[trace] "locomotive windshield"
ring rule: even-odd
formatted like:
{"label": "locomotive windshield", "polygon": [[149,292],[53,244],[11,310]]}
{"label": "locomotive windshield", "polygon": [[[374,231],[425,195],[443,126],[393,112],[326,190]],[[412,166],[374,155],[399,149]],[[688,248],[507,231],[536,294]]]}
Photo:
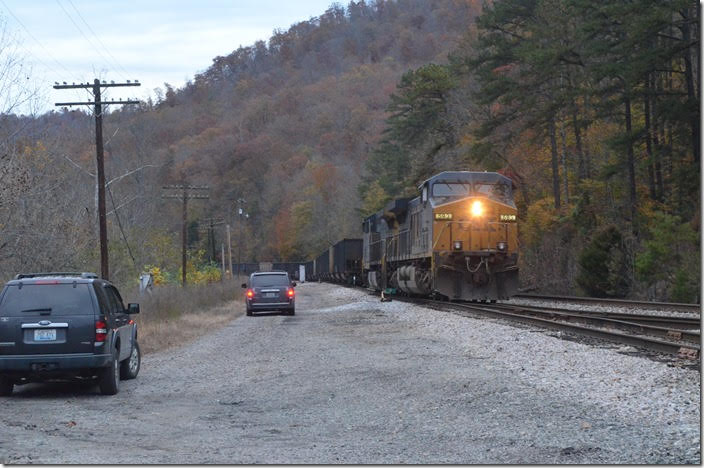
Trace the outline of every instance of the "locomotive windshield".
{"label": "locomotive windshield", "polygon": [[493,183],[474,183],[474,195],[482,195],[505,204],[513,205],[513,200],[511,186],[509,183],[499,182]]}
{"label": "locomotive windshield", "polygon": [[471,196],[483,196],[511,206],[514,206],[511,184],[500,180],[491,182],[486,181],[466,182],[445,182],[439,181],[434,183],[432,187],[432,196],[437,202],[444,203],[453,199]]}
{"label": "locomotive windshield", "polygon": [[439,197],[464,197],[469,195],[471,187],[469,183],[452,183],[438,182],[433,185],[432,196],[436,198]]}

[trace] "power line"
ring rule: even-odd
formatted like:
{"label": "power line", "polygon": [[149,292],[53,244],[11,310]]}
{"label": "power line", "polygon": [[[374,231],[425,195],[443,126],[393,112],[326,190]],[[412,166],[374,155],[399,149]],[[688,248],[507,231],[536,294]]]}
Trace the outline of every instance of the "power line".
{"label": "power line", "polygon": [[[100,56],[105,62],[109,68],[113,68],[109,61],[106,57],[94,44],[88,37],[77,23],[69,13],[60,2],[59,0],[56,0],[56,2],[78,31],[86,40],[90,45]],[[127,76],[123,76],[124,79],[127,79]]]}
{"label": "power line", "polygon": [[[51,54],[46,48],[29,30],[24,24],[12,11],[3,0],[0,0],[2,4],[7,11],[17,22],[24,30],[32,40],[36,42],[52,60],[70,76],[75,77],[71,71],[70,71]],[[37,55],[29,53],[33,55]]]}
{"label": "power line", "polygon": [[126,75],[122,77],[126,79],[129,74],[116,58],[111,54],[109,50],[102,41],[99,37],[94,31],[89,24],[83,17],[80,12],[73,3],[72,0],[67,0],[80,19],[85,25],[105,51],[112,59],[113,61]]}

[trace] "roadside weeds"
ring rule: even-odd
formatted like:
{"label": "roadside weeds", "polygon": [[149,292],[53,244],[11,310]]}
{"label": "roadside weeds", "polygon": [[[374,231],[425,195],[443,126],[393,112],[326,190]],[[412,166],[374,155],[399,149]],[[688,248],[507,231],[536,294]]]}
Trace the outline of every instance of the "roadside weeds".
{"label": "roadside weeds", "polygon": [[241,300],[241,288],[236,288],[234,283],[226,282],[200,286],[190,286],[185,289],[175,286],[163,286],[155,288],[151,295],[141,296],[138,300],[141,304],[141,312],[136,318],[138,324],[139,342],[142,353],[146,354],[186,344],[208,333],[215,331],[237,317],[244,314],[244,305]]}

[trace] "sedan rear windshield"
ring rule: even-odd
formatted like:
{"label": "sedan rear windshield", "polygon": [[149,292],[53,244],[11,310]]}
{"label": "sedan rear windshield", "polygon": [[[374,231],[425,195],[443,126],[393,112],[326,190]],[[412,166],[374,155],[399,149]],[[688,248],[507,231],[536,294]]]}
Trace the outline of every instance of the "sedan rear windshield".
{"label": "sedan rear windshield", "polygon": [[252,277],[251,282],[251,286],[254,287],[283,286],[288,286],[290,283],[288,276],[283,274],[265,274],[263,275],[256,275]]}
{"label": "sedan rear windshield", "polygon": [[94,313],[90,295],[89,284],[81,284],[66,283],[62,284],[39,285],[35,284],[14,285],[8,286],[0,304],[0,316],[36,316],[48,313],[52,316],[81,315],[89,315]]}

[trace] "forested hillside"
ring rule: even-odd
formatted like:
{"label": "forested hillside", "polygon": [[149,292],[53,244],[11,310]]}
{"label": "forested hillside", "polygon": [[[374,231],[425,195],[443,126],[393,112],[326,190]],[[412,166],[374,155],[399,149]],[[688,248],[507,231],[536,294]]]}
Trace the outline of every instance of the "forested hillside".
{"label": "forested hillside", "polygon": [[[159,268],[166,280],[180,278],[180,205],[177,200],[162,199],[162,186],[182,182],[211,186],[209,201],[195,200],[189,204],[191,279],[208,278],[206,263],[220,256],[220,243],[225,242],[224,225],[216,227],[214,250],[197,220],[220,217],[233,226],[233,254],[244,261],[305,259],[343,236],[359,236],[361,226],[357,188],[369,153],[379,142],[389,97],[403,73],[429,62],[446,63],[448,53],[459,44],[481,8],[478,0],[450,0],[439,2],[378,0],[353,2],[345,6],[334,4],[320,16],[273,33],[272,37],[213,60],[213,65],[178,90],[167,84],[156,101],[116,109],[104,119],[111,277],[118,281],[134,280],[146,265]],[[94,123],[91,115],[66,109],[34,119],[6,115],[0,129],[6,161],[2,175],[3,190],[0,208],[0,271],[4,279],[19,271],[73,268],[96,270],[97,260],[94,175]],[[244,198],[248,219],[237,216],[236,199]]]}
{"label": "forested hillside", "polygon": [[698,3],[689,0],[665,1],[500,0],[484,8],[474,28],[470,27],[461,46],[452,51],[449,64],[430,63],[404,74],[391,100],[383,140],[374,148],[362,190],[368,211],[376,210],[385,200],[411,191],[417,182],[439,170],[457,168],[505,170],[518,184],[521,237],[521,281],[524,286],[567,295],[578,291],[597,296],[634,296],[690,302],[698,297],[701,274],[700,233],[700,39]]}
{"label": "forested hillside", "polygon": [[[158,268],[160,282],[180,277],[180,203],[163,197],[163,185],[182,183],[210,186],[210,200],[193,200],[189,205],[189,280],[198,282],[217,277],[220,246],[226,240],[222,224],[216,227],[215,244],[209,243],[202,219],[220,218],[233,225],[233,252],[244,261],[307,259],[341,238],[360,235],[360,219],[394,197],[414,193],[417,182],[440,170],[501,170],[516,181],[520,221],[522,285],[552,292],[644,297],[688,301],[696,299],[700,280],[700,47],[697,3],[691,0],[662,1],[506,0],[483,2],[477,0],[361,0],[344,6],[334,4],[320,16],[276,32],[268,39],[214,59],[212,65],[178,90],[167,84],[154,101],[113,110],[105,119],[108,218],[112,277],[119,282],[132,282],[145,267]],[[0,128],[0,272],[4,280],[20,270],[97,269],[94,125],[91,114],[65,109],[34,118],[4,114]],[[249,218],[238,216],[236,200],[242,198]]]}

